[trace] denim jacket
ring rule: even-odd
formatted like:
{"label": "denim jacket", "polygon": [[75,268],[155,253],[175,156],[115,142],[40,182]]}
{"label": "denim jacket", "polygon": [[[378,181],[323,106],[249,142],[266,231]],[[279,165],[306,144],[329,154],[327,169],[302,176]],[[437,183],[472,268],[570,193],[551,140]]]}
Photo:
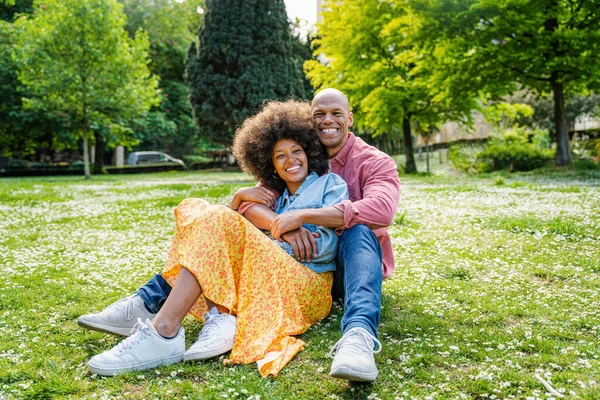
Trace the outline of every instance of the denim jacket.
{"label": "denim jacket", "polygon": [[[291,211],[309,208],[320,208],[335,205],[348,198],[348,191],[345,181],[338,175],[331,173],[320,177],[313,171],[297,190],[295,195],[290,195],[287,187],[278,200],[277,204],[276,213],[280,214]],[[310,224],[306,224],[302,226],[312,232],[317,232],[321,235],[316,239],[318,250],[318,256],[303,264],[315,272],[320,273],[335,270],[335,259],[337,252],[338,237],[334,229]],[[277,242],[289,255],[294,256],[293,248],[288,242]]]}

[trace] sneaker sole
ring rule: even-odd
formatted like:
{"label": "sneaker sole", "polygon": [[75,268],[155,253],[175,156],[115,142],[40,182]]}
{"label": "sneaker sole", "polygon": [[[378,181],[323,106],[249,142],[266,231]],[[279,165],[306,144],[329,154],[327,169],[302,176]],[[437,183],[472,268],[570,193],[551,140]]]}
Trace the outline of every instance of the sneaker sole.
{"label": "sneaker sole", "polygon": [[133,327],[129,328],[122,328],[96,323],[79,318],[77,321],[77,324],[82,327],[90,330],[122,336],[130,336]]}
{"label": "sneaker sole", "polygon": [[213,358],[228,352],[232,350],[233,344],[233,340],[229,345],[229,343],[219,348],[208,351],[187,351],[183,356],[183,361],[198,361]]}
{"label": "sneaker sole", "polygon": [[134,371],[145,370],[155,368],[162,365],[168,365],[176,363],[181,362],[183,358],[183,353],[177,355],[158,360],[151,361],[137,365],[123,368],[119,368],[101,367],[92,365],[92,362],[88,363],[88,367],[90,371],[98,375],[105,376],[112,376],[129,372]]}
{"label": "sneaker sole", "polygon": [[335,378],[361,382],[370,382],[375,381],[378,375],[378,370],[373,373],[368,373],[366,372],[353,370],[351,367],[341,366],[334,369],[332,369],[329,375]]}

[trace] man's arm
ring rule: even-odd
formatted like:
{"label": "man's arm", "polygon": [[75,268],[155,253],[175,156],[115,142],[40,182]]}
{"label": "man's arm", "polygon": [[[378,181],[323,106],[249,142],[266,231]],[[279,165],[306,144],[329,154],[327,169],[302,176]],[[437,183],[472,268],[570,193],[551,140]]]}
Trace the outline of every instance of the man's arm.
{"label": "man's arm", "polygon": [[295,229],[305,223],[314,224],[337,229],[344,228],[350,228],[358,224],[363,224],[372,229],[376,229],[389,226],[393,221],[399,202],[399,191],[400,185],[396,166],[391,158],[387,157],[374,162],[363,185],[363,198],[356,201],[345,200],[336,205],[319,209],[311,209],[299,210],[279,215],[275,217],[270,228],[273,236],[277,238],[287,231]]}
{"label": "man's arm", "polygon": [[267,206],[272,208],[276,201],[276,197],[274,193],[270,190],[262,186],[258,186],[247,188],[242,188],[237,191],[236,192],[229,206],[233,209],[237,211],[244,202],[248,202],[260,204]]}
{"label": "man's arm", "polygon": [[390,226],[392,223],[398,207],[400,196],[400,182],[398,177],[397,166],[391,158],[387,156],[374,160],[367,174],[362,187],[362,199],[353,202],[347,201],[342,202],[334,207],[340,210],[344,215],[344,228],[350,228],[358,224],[364,224],[373,230]]}
{"label": "man's arm", "polygon": [[[314,234],[300,225],[299,227],[289,230],[284,234],[276,238],[279,240],[283,240],[289,243],[292,247],[295,257],[300,261],[310,262],[313,257],[317,257],[318,253],[318,246]],[[278,215],[268,207],[261,204],[254,204],[243,211],[243,216],[247,219],[254,225],[260,229],[269,230],[273,221]]]}
{"label": "man's arm", "polygon": [[307,209],[297,210],[278,215],[276,213],[267,229],[270,229],[273,236],[277,239],[287,232],[298,228],[305,224],[312,224],[326,227],[336,229],[344,227],[344,213],[334,206],[331,206],[318,209]]}
{"label": "man's arm", "polygon": [[270,227],[273,237],[278,238],[282,235],[291,230],[296,229],[306,223],[315,225],[330,229],[336,229],[344,227],[344,213],[335,206],[340,203],[348,200],[348,192],[346,183],[338,175],[331,174],[327,176],[327,187],[322,200],[323,208],[308,208],[289,212],[276,216]]}

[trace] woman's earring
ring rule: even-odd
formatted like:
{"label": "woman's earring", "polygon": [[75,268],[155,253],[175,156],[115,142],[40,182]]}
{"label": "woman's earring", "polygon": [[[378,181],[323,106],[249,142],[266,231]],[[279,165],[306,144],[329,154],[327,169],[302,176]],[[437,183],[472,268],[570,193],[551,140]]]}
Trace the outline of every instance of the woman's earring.
{"label": "woman's earring", "polygon": [[278,174],[276,170],[274,170],[274,174],[273,172],[272,176],[274,179],[278,179],[279,178]]}

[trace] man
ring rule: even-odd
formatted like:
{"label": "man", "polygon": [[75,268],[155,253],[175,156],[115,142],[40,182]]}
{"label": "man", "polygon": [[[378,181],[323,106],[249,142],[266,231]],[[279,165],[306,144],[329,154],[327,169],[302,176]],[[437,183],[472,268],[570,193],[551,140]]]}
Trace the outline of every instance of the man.
{"label": "man", "polygon": [[[399,200],[399,182],[396,166],[391,158],[353,135],[348,129],[354,124],[348,100],[342,92],[334,89],[325,89],[316,95],[312,103],[312,115],[316,130],[327,151],[331,166],[331,171],[341,176],[348,184],[350,199],[332,207],[302,210],[278,215],[269,207],[276,200],[271,190],[260,186],[237,193],[231,205],[258,227],[271,230],[274,237],[292,244],[297,258],[309,260],[318,251],[312,238],[301,225],[305,223],[337,228],[341,235],[338,248],[337,263],[332,294],[344,300],[344,314],[341,325],[343,336],[332,348],[331,354],[335,354],[330,373],[333,377],[355,381],[374,381],[378,373],[373,355],[382,349],[377,337],[377,328],[379,324],[382,280],[393,272],[393,252],[387,228],[392,223]],[[158,274],[134,295],[118,301],[99,313],[80,317],[77,323],[88,328],[127,336],[138,318],[153,318],[170,292],[170,287]],[[214,340],[218,343],[218,335],[213,335]]]}

